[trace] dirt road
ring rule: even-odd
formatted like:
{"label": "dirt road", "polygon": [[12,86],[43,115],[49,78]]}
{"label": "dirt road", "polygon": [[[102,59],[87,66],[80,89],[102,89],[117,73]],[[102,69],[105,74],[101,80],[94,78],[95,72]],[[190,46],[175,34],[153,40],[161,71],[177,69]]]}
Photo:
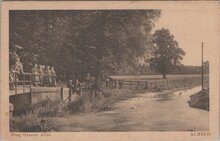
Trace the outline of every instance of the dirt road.
{"label": "dirt road", "polygon": [[134,98],[129,99],[121,101],[115,104],[113,110],[94,113],[85,113],[68,116],[52,118],[52,123],[58,125],[58,131],[116,131],[178,131],[201,130],[209,130],[209,112],[204,110],[198,109],[190,108],[187,102],[189,100],[189,96],[199,91],[201,88],[197,87],[184,91],[178,91],[173,93],[167,92],[150,92],[143,94],[139,94]]}

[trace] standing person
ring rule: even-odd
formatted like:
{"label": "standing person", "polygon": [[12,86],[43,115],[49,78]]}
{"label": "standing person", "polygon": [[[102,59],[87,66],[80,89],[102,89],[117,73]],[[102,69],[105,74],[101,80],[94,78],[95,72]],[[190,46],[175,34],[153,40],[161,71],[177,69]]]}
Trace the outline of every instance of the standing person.
{"label": "standing person", "polygon": [[10,57],[9,55],[10,59],[9,60],[10,66],[14,64],[15,64],[16,60],[16,58],[19,58],[19,54],[18,56],[17,52],[15,48],[13,51],[9,53]]}
{"label": "standing person", "polygon": [[39,79],[38,70],[38,66],[36,63],[32,69],[32,73],[34,82],[34,86],[37,86],[39,83]]}
{"label": "standing person", "polygon": [[75,83],[74,87],[75,85],[74,90],[74,92],[77,92],[75,93],[81,96],[82,94],[81,88],[81,84],[78,79],[76,79]]}
{"label": "standing person", "polygon": [[39,65],[38,73],[39,75],[40,86],[43,86],[43,80],[44,76],[43,65]]}
{"label": "standing person", "polygon": [[67,84],[67,88],[69,88],[69,101],[71,101],[71,97],[74,90],[74,85],[72,80],[69,80]]}
{"label": "standing person", "polygon": [[106,77],[106,87],[109,87],[109,83],[110,81],[108,77]]}
{"label": "standing person", "polygon": [[42,65],[42,69],[43,73],[42,80],[42,82],[43,80],[42,85],[45,86],[47,82],[46,83],[47,80],[45,79],[47,79],[45,75],[46,73],[46,69],[45,65]]}
{"label": "standing person", "polygon": [[50,66],[47,66],[44,72],[46,76],[45,75],[46,79],[46,84],[47,86],[51,86],[51,73]]}
{"label": "standing person", "polygon": [[55,72],[54,67],[51,67],[51,76],[52,82],[52,86],[56,86],[56,70]]}
{"label": "standing person", "polygon": [[23,65],[20,61],[20,58],[18,57],[17,56],[15,66],[15,70],[17,73],[18,74],[23,74]]}
{"label": "standing person", "polygon": [[87,73],[86,80],[86,89],[90,89],[91,86],[90,81],[91,83],[91,78],[90,73]]}
{"label": "standing person", "polygon": [[11,67],[10,66],[9,75],[9,88],[10,90],[14,90],[15,76],[13,75],[15,75]]}
{"label": "standing person", "polygon": [[93,77],[92,75],[90,83],[91,85],[91,94],[93,100],[95,98],[96,90],[96,83],[94,75]]}
{"label": "standing person", "polygon": [[67,88],[71,88],[70,89],[72,95],[74,89],[74,85],[72,80],[69,80],[67,84]]}
{"label": "standing person", "polygon": [[49,65],[47,69],[48,71],[48,81],[50,88],[52,86],[52,82],[51,73],[51,67]]}
{"label": "standing person", "polygon": [[21,62],[20,63],[20,58],[18,57],[17,56],[16,61],[14,65],[12,65],[12,70],[15,74],[15,81],[18,81],[20,79],[21,75],[22,73],[23,75],[23,66]]}

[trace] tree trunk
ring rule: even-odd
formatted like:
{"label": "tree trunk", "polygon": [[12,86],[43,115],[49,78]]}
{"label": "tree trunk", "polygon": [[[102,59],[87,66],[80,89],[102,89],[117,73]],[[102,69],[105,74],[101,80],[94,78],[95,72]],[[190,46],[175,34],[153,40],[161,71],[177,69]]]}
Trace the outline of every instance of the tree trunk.
{"label": "tree trunk", "polygon": [[101,75],[102,77],[102,72],[101,71],[102,67],[101,63],[98,63],[96,67],[96,77],[95,75],[96,79],[97,86],[99,89],[101,82],[101,77],[102,79]]}

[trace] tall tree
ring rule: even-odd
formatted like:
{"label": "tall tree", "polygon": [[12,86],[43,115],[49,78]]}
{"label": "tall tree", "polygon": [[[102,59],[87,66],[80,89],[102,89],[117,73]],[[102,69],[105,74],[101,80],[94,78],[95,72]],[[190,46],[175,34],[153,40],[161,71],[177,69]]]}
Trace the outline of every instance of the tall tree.
{"label": "tall tree", "polygon": [[178,47],[178,43],[174,38],[174,37],[170,32],[168,29],[163,28],[159,30],[156,30],[153,36],[154,49],[152,57],[150,60],[150,67],[153,68],[163,75],[163,78],[166,78],[166,74],[169,73],[174,70],[177,66],[181,64],[181,62],[180,62],[185,54],[185,53],[182,49]]}
{"label": "tall tree", "polygon": [[156,10],[139,10],[135,11],[121,10],[116,11],[98,11],[96,21],[86,30],[89,38],[88,42],[83,42],[88,45],[93,47],[94,52],[90,51],[91,60],[95,60],[95,73],[98,79],[100,76],[102,71],[105,71],[111,69],[116,69],[118,70],[123,67],[124,64],[131,64],[136,65],[136,58],[143,56],[146,52],[148,48],[149,40],[150,36],[150,32],[154,25],[153,24],[160,16],[160,11]]}
{"label": "tall tree", "polygon": [[151,36],[150,32],[158,18],[160,17],[160,10],[86,10],[58,11],[44,11],[38,10],[36,11],[10,11],[10,51],[16,45],[22,46],[24,48],[22,53],[20,53],[26,71],[30,71],[30,67],[35,63],[53,65],[58,70],[58,74],[62,74],[79,76],[84,71],[91,72],[98,77],[99,79],[103,72],[108,73],[115,73],[126,65],[135,66],[137,59],[145,55],[149,49]]}

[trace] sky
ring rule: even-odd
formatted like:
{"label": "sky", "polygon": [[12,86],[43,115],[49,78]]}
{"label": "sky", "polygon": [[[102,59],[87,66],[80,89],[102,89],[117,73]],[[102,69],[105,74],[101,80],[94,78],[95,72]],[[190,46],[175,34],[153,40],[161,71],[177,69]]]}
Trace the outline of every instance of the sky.
{"label": "sky", "polygon": [[186,54],[181,62],[185,65],[192,65],[197,66],[201,65],[201,42],[204,42],[204,61],[208,60],[212,57],[213,50],[212,48],[217,45],[216,40],[219,40],[215,37],[218,27],[219,27],[218,22],[216,22],[219,17],[216,17],[217,14],[214,11],[210,10],[182,10],[176,10],[172,9],[166,10],[166,9],[161,11],[161,16],[157,23],[156,24],[155,29],[160,29],[164,27],[170,30],[171,34],[173,34],[175,39],[179,44],[179,47],[183,49],[184,50]]}

